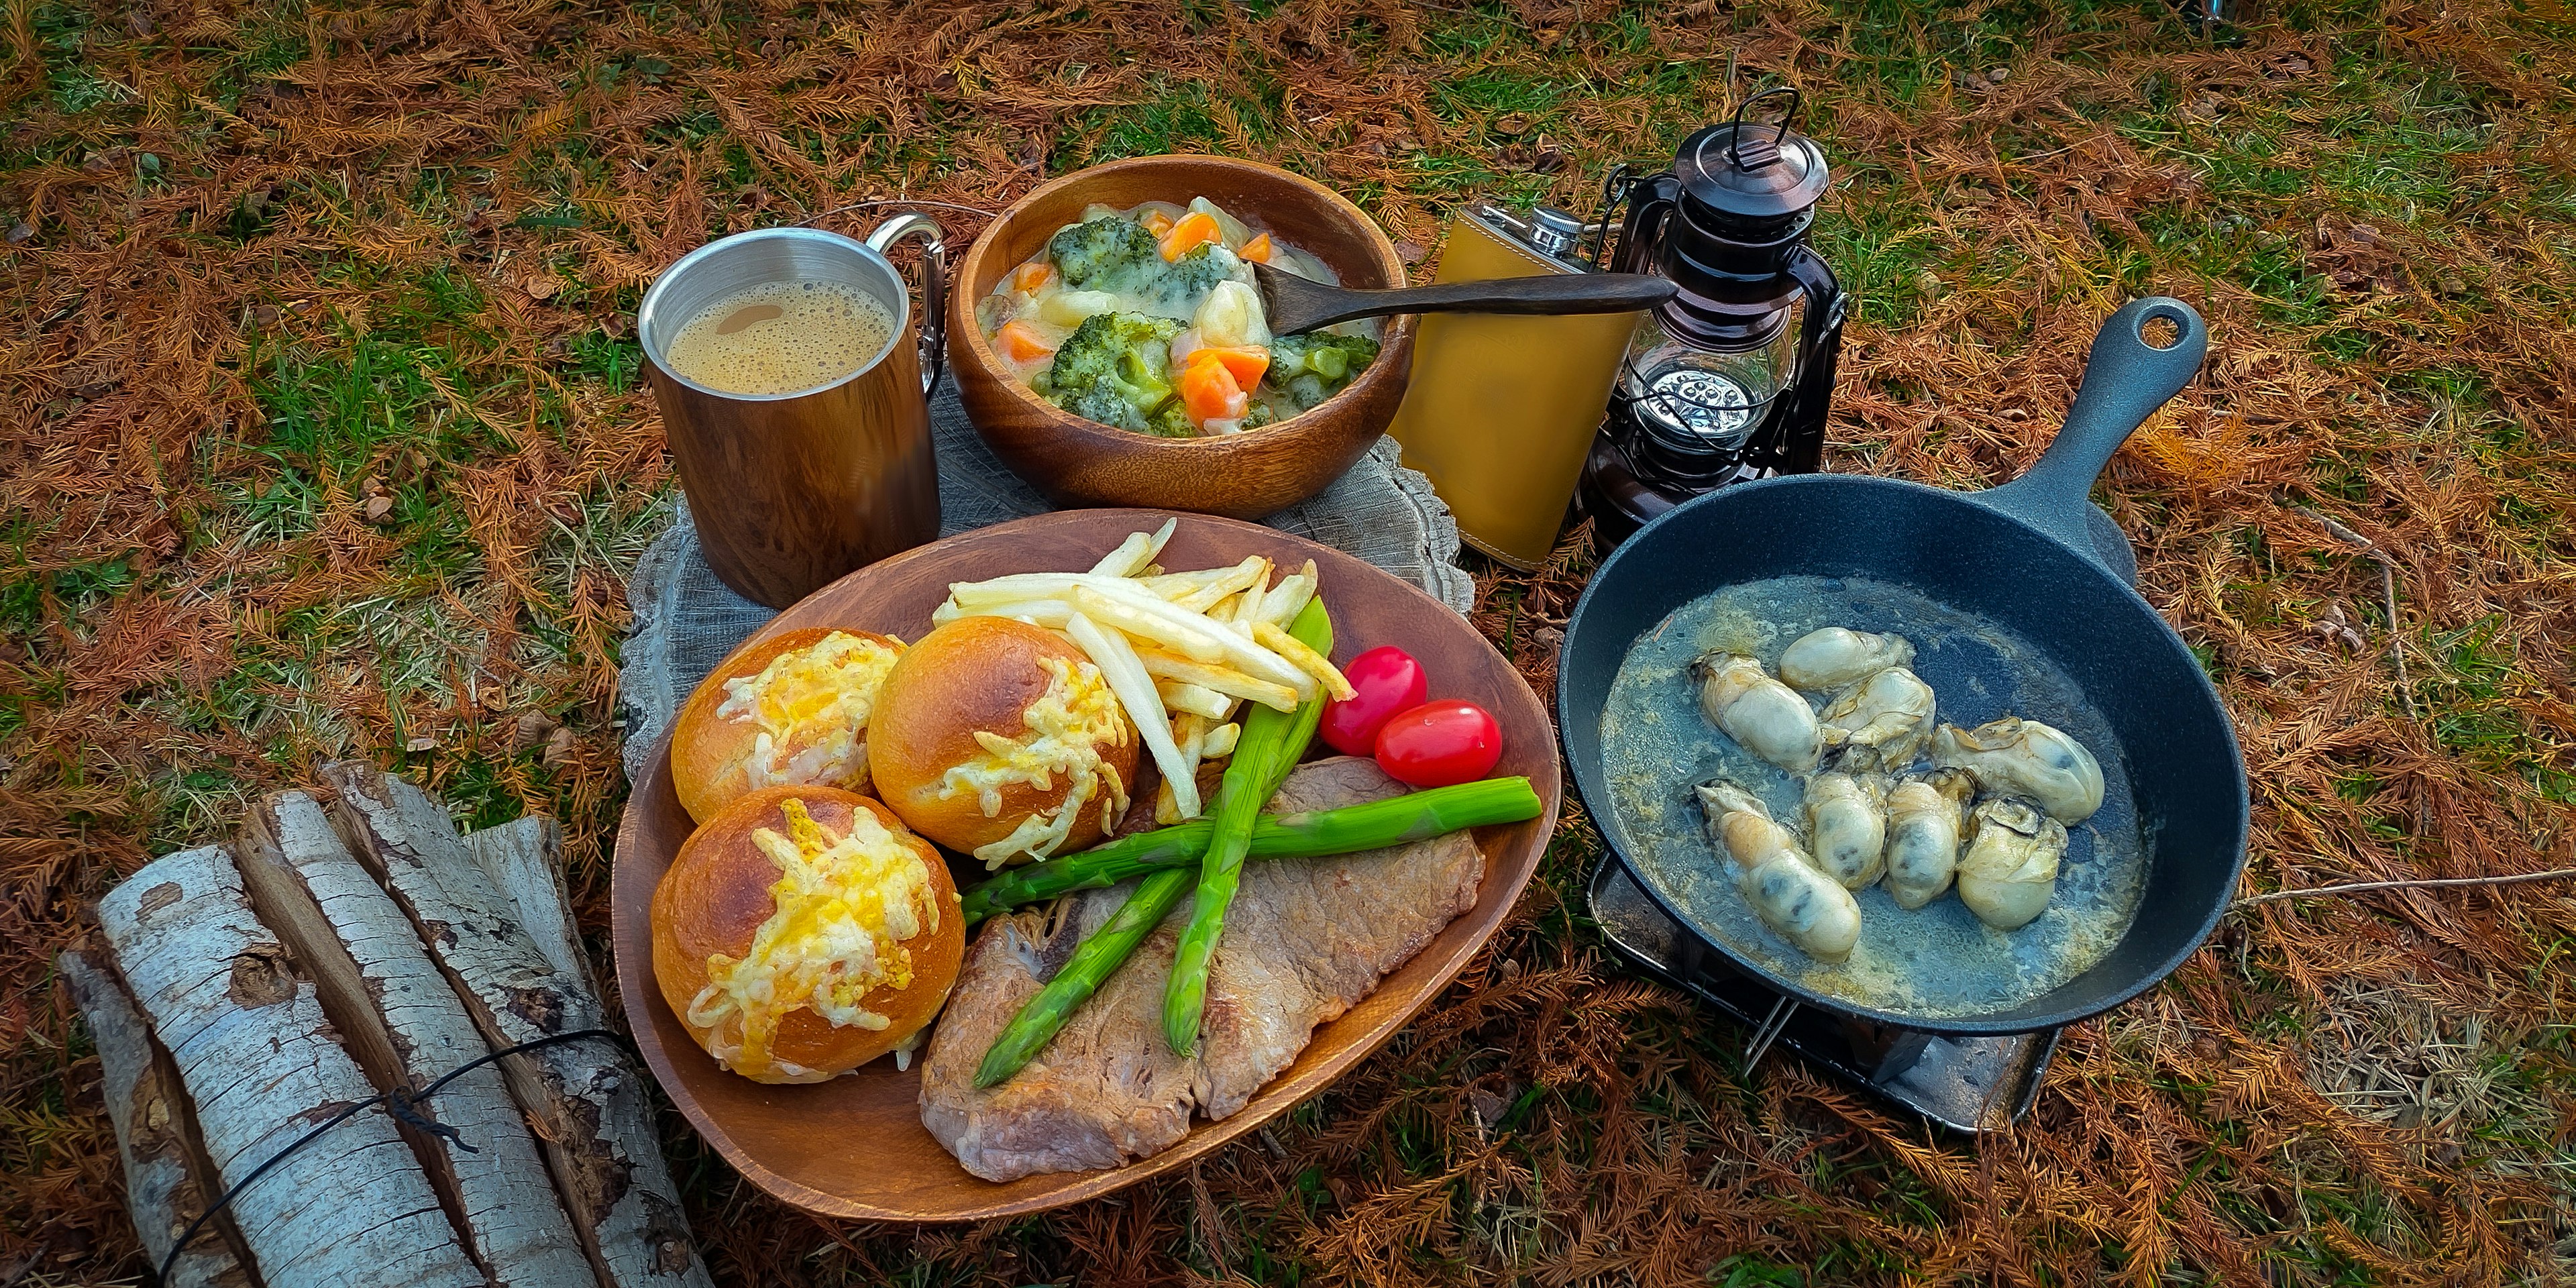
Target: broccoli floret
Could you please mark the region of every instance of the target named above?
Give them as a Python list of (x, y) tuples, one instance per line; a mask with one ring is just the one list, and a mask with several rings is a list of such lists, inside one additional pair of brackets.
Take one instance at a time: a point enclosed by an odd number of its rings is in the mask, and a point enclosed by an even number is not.
[(1151, 433), (1155, 432), (1144, 416), (1109, 383), (1101, 382), (1077, 393), (1053, 399), (1059, 406), (1073, 414), (1106, 426), (1138, 433)]
[(1060, 230), (1049, 243), (1049, 254), (1067, 286), (1106, 289), (1123, 278), (1157, 275), (1163, 266), (1156, 238), (1138, 223), (1120, 216), (1105, 216)]
[(1277, 386), (1300, 411), (1313, 408), (1339, 390), (1376, 358), (1380, 345), (1370, 337), (1323, 332), (1275, 337), (1271, 350), (1271, 364), (1264, 378)]
[(1187, 438), (1197, 436), (1198, 432), (1190, 421), (1182, 400), (1174, 397), (1147, 418), (1145, 432), (1168, 438)]
[(1156, 433), (1154, 414), (1177, 402), (1168, 375), (1168, 341), (1181, 329), (1175, 321), (1131, 313), (1107, 313), (1090, 316), (1057, 349), (1040, 392), (1060, 408), (1103, 424), (1142, 433)]

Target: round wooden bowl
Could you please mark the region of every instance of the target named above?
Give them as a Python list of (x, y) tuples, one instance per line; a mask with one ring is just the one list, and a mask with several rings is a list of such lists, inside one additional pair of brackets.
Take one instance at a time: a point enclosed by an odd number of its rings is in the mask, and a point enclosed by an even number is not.
[[(966, 1173), (920, 1123), (918, 1067), (902, 1073), (882, 1059), (843, 1077), (816, 1085), (765, 1086), (720, 1070), (665, 1003), (653, 976), (649, 908), (653, 890), (693, 825), (673, 793), (665, 737), (633, 791), (615, 843), (611, 915), (617, 981), (626, 1018), (647, 1066), (685, 1117), (743, 1176), (785, 1203), (832, 1218), (916, 1222), (979, 1220), (1038, 1212), (1091, 1198), (1185, 1166), (1311, 1097), (1392, 1037), (1443, 990), (1498, 928), (1533, 874), (1556, 822), (1562, 785), (1557, 743), (1542, 703), (1515, 670), (1467, 622), (1420, 590), (1338, 550), (1246, 523), (1193, 515), (1182, 519), (1159, 562), (1182, 569), (1225, 565), (1257, 553), (1291, 568), (1313, 558), (1335, 620), (1339, 660), (1383, 643), (1399, 646), (1425, 662), (1438, 696), (1475, 700), (1495, 716), (1506, 736), (1497, 775), (1526, 775), (1545, 806), (1539, 818), (1473, 833), (1486, 865), (1476, 903), (1343, 1016), (1317, 1028), (1299, 1056), (1236, 1114), (1219, 1122), (1197, 1121), (1180, 1143), (1147, 1159), (1113, 1170), (1037, 1175), (997, 1185)], [(1087, 565), (1129, 533), (1155, 529), (1168, 516), (1129, 510), (1074, 510), (1041, 515), (940, 541), (857, 570), (780, 614), (759, 635), (821, 625), (860, 628), (917, 640), (950, 582)], [(952, 866), (962, 883), (984, 876), (972, 860)]]
[(976, 324), (975, 307), (1010, 270), (1040, 252), (1047, 240), (1094, 202), (1126, 210), (1149, 200), (1181, 202), (1203, 195), (1254, 227), (1320, 257), (1351, 287), (1388, 288), (1406, 285), (1405, 268), (1385, 234), (1357, 207), (1325, 187), (1276, 167), (1216, 156), (1163, 155), (1117, 161), (1073, 173), (1041, 186), (993, 220), (970, 248), (951, 283), (948, 326), (951, 361), (965, 409), (982, 438), (1008, 467), (1059, 506), (1137, 506), (1257, 519), (1312, 497), (1341, 475), (1378, 439), (1397, 411), (1407, 385), (1416, 320), (1409, 315), (1383, 320), (1381, 355), (1344, 390), (1305, 413), (1260, 429), (1201, 439), (1166, 439), (1107, 427), (1054, 407), (1013, 376)]

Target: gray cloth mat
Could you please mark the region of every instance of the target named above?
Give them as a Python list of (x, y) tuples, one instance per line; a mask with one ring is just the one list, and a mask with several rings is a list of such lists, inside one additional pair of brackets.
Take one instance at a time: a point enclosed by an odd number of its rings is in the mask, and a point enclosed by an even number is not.
[[(624, 731), (624, 761), (630, 780), (639, 779), (646, 759), (684, 699), (716, 664), (776, 612), (736, 594), (716, 577), (702, 556), (685, 501), (680, 501), (670, 528), (655, 539), (639, 560), (627, 588), (634, 621), (622, 653), (619, 695)], [(1455, 564), (1461, 545), (1453, 517), (1422, 474), (1399, 465), (1396, 443), (1384, 438), (1349, 471), (1314, 499), (1268, 518), (1266, 525), (1349, 552), (1423, 589), (1463, 615), (1473, 607), (1473, 580)], [(939, 462), (943, 537), (1043, 512), (1052, 507), (992, 456), (967, 419), (952, 385), (944, 383), (931, 408), (932, 433)]]

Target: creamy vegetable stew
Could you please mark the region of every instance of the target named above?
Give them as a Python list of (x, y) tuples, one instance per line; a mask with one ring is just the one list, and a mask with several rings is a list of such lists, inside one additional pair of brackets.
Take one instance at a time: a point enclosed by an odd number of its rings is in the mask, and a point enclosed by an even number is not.
[(1153, 201), (1124, 212), (1098, 204), (1054, 235), (1043, 252), (1008, 273), (978, 306), (978, 322), (1002, 360), (1039, 395), (1069, 412), (1115, 428), (1170, 437), (1230, 434), (1284, 420), (1320, 403), (1345, 386), (1378, 355), (1374, 322), (1356, 322), (1294, 336), (1272, 336), (1248, 260), (1329, 284), (1337, 279), (1320, 258), (1258, 232), (1202, 196), (1183, 206)]

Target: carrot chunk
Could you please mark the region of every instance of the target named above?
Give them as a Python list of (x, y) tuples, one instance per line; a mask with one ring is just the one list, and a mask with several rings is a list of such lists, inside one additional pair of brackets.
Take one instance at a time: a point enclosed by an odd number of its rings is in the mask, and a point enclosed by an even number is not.
[(1273, 253), (1273, 245), (1267, 233), (1257, 235), (1247, 242), (1238, 253), (1240, 258), (1251, 262), (1270, 263)]
[(1240, 419), (1248, 409), (1248, 397), (1227, 365), (1210, 350), (1204, 350), (1183, 373), (1178, 383), (1185, 410), (1195, 425), (1203, 426), (1207, 421)]
[(1174, 224), (1169, 231), (1161, 236), (1160, 245), (1161, 256), (1168, 262), (1175, 261), (1194, 247), (1206, 243), (1222, 243), (1222, 228), (1213, 217), (1203, 212), (1191, 212)]
[(1148, 211), (1140, 221), (1149, 233), (1159, 239), (1172, 229), (1174, 222), (1170, 216), (1162, 210), (1157, 209)]
[[(1270, 362), (1270, 350), (1257, 344), (1232, 347), (1208, 347), (1197, 350), (1190, 361), (1213, 360), (1226, 367), (1240, 389), (1249, 390), (1258, 385)], [(1203, 360), (1197, 355), (1211, 355)]]
[(1013, 282), (1015, 290), (1024, 293), (1036, 293), (1056, 278), (1056, 270), (1052, 264), (1040, 259), (1014, 269)]
[(995, 333), (994, 340), (1006, 357), (1017, 363), (1029, 363), (1051, 355), (1054, 350), (1035, 329), (1023, 321), (1015, 319), (1002, 325)]

